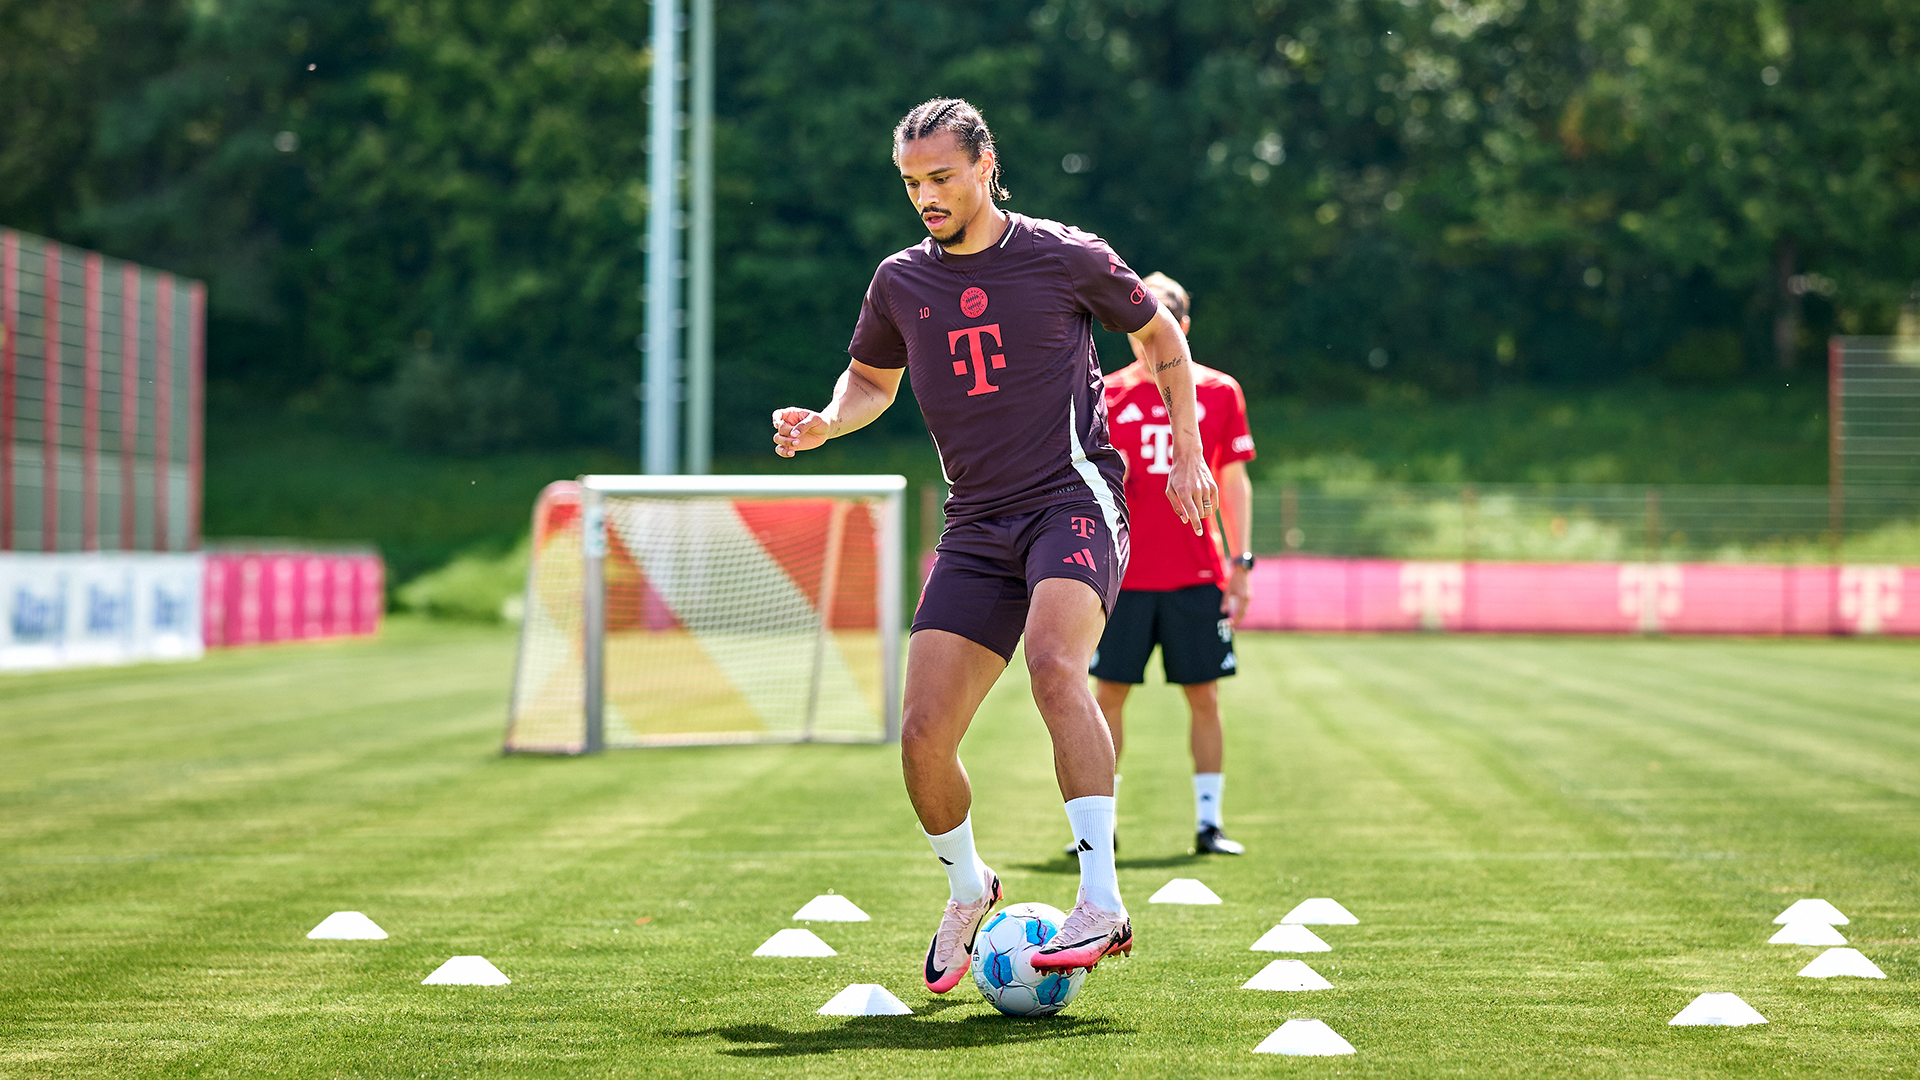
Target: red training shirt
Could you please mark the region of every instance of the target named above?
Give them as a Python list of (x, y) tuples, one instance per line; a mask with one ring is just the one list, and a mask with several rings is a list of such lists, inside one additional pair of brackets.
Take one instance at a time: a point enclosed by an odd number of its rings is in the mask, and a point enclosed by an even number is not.
[[(1165, 591), (1223, 582), (1227, 572), (1211, 514), (1200, 537), (1179, 519), (1166, 495), (1167, 476), (1171, 473), (1172, 427), (1157, 386), (1138, 363), (1104, 377), (1104, 393), (1112, 442), (1128, 462), (1124, 489), (1129, 512), (1132, 556), (1121, 588), (1131, 591)], [(1206, 459), (1217, 485), (1224, 465), (1255, 458), (1243, 392), (1236, 380), (1222, 372), (1194, 364), (1200, 435)]]

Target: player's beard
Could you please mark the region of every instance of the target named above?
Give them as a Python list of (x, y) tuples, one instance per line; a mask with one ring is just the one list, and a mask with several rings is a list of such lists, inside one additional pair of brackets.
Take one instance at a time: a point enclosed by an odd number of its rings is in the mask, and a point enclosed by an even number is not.
[[(964, 243), (970, 218), (968, 222), (962, 222), (956, 230), (950, 236), (943, 238), (930, 231), (930, 235), (941, 248), (951, 249)], [(949, 221), (957, 220), (958, 216), (950, 211), (945, 211)]]

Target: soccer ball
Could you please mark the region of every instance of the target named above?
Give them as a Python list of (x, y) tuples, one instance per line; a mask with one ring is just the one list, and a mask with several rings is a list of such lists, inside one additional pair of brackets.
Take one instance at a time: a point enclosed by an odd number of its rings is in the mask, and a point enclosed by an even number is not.
[(972, 969), (975, 982), (987, 1001), (1002, 1013), (1011, 1016), (1044, 1016), (1054, 1014), (1071, 1002), (1086, 981), (1087, 968), (1038, 973), (1030, 965), (1030, 957), (1056, 934), (1065, 920), (1065, 913), (1049, 905), (1034, 903), (1016, 904), (994, 915), (976, 937), (972, 954)]

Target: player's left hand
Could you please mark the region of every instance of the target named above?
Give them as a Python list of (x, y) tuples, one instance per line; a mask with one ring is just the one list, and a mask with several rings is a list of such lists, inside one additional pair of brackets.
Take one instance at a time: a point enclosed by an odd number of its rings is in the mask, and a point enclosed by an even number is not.
[(1197, 536), (1203, 534), (1205, 522), (1213, 516), (1219, 505), (1219, 494), (1211, 471), (1200, 454), (1181, 455), (1176, 452), (1166, 490), (1167, 496), (1177, 516), (1192, 528)]
[(1222, 615), (1227, 617), (1232, 625), (1237, 627), (1248, 612), (1251, 599), (1250, 572), (1236, 563), (1229, 568), (1227, 587), (1223, 594), (1220, 611)]

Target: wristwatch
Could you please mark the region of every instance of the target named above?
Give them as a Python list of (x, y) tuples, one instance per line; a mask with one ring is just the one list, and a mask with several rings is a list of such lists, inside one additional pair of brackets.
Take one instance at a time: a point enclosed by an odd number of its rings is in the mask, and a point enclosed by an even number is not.
[(1250, 552), (1244, 552), (1233, 558), (1232, 562), (1237, 566), (1245, 570), (1250, 570), (1254, 567), (1256, 560), (1254, 555)]

